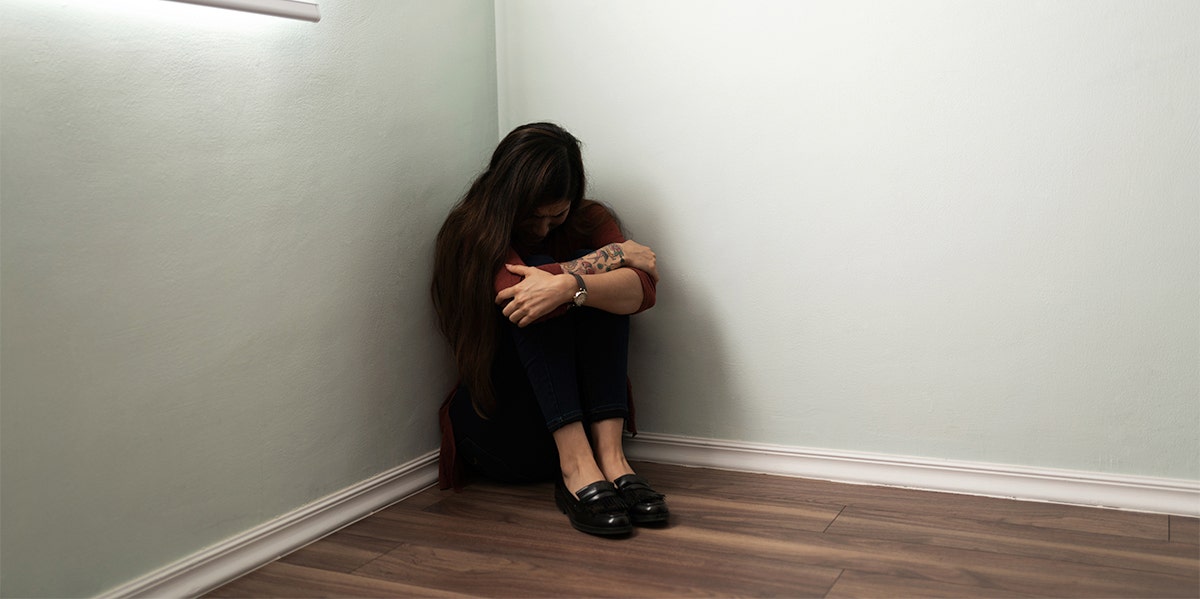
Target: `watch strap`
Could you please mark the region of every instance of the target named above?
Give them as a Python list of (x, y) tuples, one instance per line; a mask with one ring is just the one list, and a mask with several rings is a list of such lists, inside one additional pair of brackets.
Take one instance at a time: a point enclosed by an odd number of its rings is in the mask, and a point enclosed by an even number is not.
[(571, 273), (579, 287), (572, 298), (572, 307), (580, 307), (587, 301), (588, 291), (585, 282), (579, 274)]

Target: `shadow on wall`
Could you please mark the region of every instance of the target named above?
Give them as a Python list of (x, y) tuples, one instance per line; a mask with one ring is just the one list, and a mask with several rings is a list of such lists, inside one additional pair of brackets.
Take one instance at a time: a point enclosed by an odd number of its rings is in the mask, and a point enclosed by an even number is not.
[(637, 424), (640, 432), (683, 434), (705, 438), (723, 438), (743, 427), (733, 390), (726, 340), (711, 299), (697, 277), (717, 275), (703, 273), (703, 265), (678, 250), (683, 244), (673, 243), (669, 217), (662, 213), (658, 193), (642, 181), (625, 180), (612, 190), (621, 196), (612, 204), (621, 217), (628, 236), (651, 247), (657, 254), (663, 278), (658, 287), (656, 307), (632, 319), (629, 372), (633, 387)]

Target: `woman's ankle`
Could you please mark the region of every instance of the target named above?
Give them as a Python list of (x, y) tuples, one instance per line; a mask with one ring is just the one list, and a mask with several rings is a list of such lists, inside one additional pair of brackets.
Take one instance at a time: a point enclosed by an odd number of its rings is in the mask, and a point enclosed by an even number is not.
[(608, 457), (597, 456), (596, 461), (606, 480), (610, 481), (614, 481), (621, 476), (635, 473), (631, 466), (628, 462), (623, 453)]
[(590, 484), (606, 479), (605, 475), (602, 470), (594, 464), (590, 468), (584, 467), (577, 467), (571, 468), (563, 467), (561, 473), (565, 488), (574, 495), (577, 495), (577, 491)]
[(600, 469), (594, 458), (592, 450), (581, 422), (574, 422), (554, 431), (553, 435), (559, 455), (560, 469), (564, 483), (569, 491), (573, 494), (581, 488), (605, 478), (604, 472)]
[(591, 428), (594, 459), (604, 474), (607, 480), (612, 481), (621, 476), (634, 473), (624, 454), (622, 432), (624, 423), (624, 419), (608, 419), (594, 423)]

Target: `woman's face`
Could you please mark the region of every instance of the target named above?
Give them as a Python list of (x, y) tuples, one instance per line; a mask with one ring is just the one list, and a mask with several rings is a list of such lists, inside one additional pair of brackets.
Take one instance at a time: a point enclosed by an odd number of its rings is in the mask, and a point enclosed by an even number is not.
[(568, 216), (570, 208), (570, 200), (564, 199), (549, 204), (545, 204), (536, 208), (531, 216), (519, 222), (516, 229), (521, 241), (532, 245), (542, 242), (552, 229), (561, 225)]

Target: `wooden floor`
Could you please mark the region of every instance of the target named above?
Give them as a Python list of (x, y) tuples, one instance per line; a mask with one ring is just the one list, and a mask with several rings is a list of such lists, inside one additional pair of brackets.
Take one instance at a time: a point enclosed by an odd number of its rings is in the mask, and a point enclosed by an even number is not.
[(975, 497), (642, 463), (634, 466), (668, 497), (673, 520), (664, 528), (641, 528), (625, 539), (598, 538), (574, 531), (553, 504), (552, 485), (506, 486), (476, 481), (460, 493), (429, 489), (212, 592), (211, 597), (419, 596), (559, 597), (777, 596), (781, 597), (1200, 597), (1200, 530), (1197, 519)]

